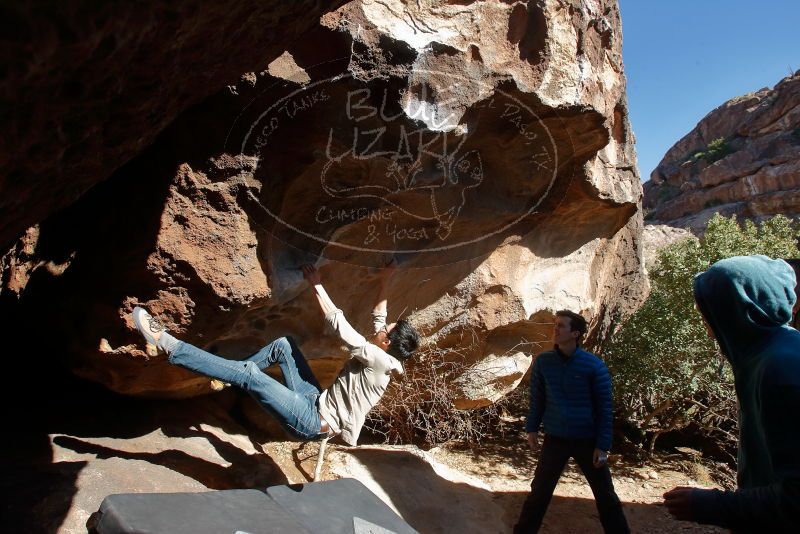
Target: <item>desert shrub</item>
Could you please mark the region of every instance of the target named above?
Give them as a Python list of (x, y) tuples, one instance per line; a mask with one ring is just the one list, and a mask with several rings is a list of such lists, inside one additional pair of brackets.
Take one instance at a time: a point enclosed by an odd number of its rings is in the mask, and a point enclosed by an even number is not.
[(469, 369), (463, 353), (453, 349), (440, 349), (432, 345), (420, 349), (414, 358), (404, 364), (405, 370), (404, 377), (392, 380), (382, 399), (368, 415), (365, 424), (367, 431), (382, 438), (384, 442), (394, 444), (406, 444), (411, 443), (428, 448), (452, 441), (462, 441), (475, 444), (499, 429), (497, 422), (509, 402), (516, 402), (513, 394), (485, 408), (466, 410), (455, 409), (454, 400), (461, 394), (455, 380)]
[(702, 240), (688, 239), (668, 246), (660, 251), (657, 264), (650, 270), (651, 294), (641, 308), (605, 341), (603, 351), (614, 380), (616, 414), (631, 431), (627, 438), (652, 451), (658, 437), (664, 433), (679, 430), (694, 433), (701, 441), (714, 441), (714, 448), (723, 451), (727, 461), (734, 461), (736, 442), (736, 409), (732, 373), (719, 352), (716, 342), (707, 335), (701, 317), (694, 307), (692, 277), (720, 259), (738, 255), (763, 254), (776, 258), (797, 257), (798, 228), (787, 218), (779, 215), (757, 226), (749, 220), (741, 227), (734, 217), (726, 218), (717, 214), (711, 219)]
[(703, 159), (710, 164), (715, 162), (736, 151), (730, 145), (725, 138), (717, 138), (713, 140), (703, 149), (692, 152), (686, 159), (688, 161), (696, 162), (701, 159)]

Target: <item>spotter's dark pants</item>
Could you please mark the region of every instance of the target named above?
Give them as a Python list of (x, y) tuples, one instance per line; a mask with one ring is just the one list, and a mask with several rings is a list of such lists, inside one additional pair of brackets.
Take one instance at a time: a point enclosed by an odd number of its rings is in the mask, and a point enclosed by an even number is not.
[(601, 522), (606, 533), (630, 533), (622, 508), (621, 503), (614, 489), (610, 471), (607, 465), (597, 468), (593, 466), (594, 439), (567, 439), (549, 435), (545, 435), (531, 487), (531, 491), (524, 504), (517, 524), (514, 529), (514, 534), (526, 534), (538, 532), (558, 481), (569, 459), (573, 458), (581, 469), (589, 484), (594, 495)]

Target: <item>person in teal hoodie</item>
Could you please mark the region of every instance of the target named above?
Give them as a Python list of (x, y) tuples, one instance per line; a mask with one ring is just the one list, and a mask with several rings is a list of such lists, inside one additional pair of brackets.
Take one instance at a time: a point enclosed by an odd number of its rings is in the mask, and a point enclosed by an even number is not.
[(723, 354), (732, 366), (739, 409), (738, 488), (734, 491), (678, 487), (664, 494), (665, 504), (669, 512), (678, 519), (721, 526), (739, 532), (800, 532), (800, 332), (789, 326), (795, 301), (795, 273), (786, 262), (762, 256), (746, 256), (721, 260), (694, 278), (694, 295), (697, 306), (710, 332), (716, 339)]

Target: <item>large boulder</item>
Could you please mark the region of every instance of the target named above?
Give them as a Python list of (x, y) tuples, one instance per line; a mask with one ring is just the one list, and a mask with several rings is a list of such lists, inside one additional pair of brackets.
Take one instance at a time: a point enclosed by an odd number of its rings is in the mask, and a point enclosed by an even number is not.
[(648, 220), (701, 232), (714, 213), (739, 216), (757, 221), (778, 214), (796, 217), (800, 214), (800, 97), (800, 71), (782, 80), (772, 89), (767, 88), (732, 99), (712, 111), (668, 151), (644, 186), (645, 196), (644, 203)]
[(128, 2), (117, 0), (100, 3), (77, 0), (54, 3), (36, 0), (25, 2), (4, 2), (0, 12), (3, 22), (0, 34), (0, 118), (0, 214), (0, 250), (27, 228), (78, 199), (88, 189), (145, 149), (180, 113), (237, 80), (243, 72), (263, 68), (283, 51), (286, 44), (302, 37), (326, 10), (337, 8), (343, 0), (247, 1)]
[(674, 243), (687, 239), (696, 239), (692, 233), (686, 229), (673, 227), (668, 225), (646, 224), (644, 230), (642, 239), (644, 254), (645, 266), (649, 271), (657, 264), (659, 252), (664, 248)]
[[(162, 355), (147, 353), (128, 316), (134, 304), (145, 305), (181, 338), (230, 358), (242, 358), (277, 336), (292, 335), (301, 345), (323, 386), (329, 385), (345, 358), (336, 341), (322, 336), (324, 324), (298, 267), (316, 262), (331, 296), (357, 327), (366, 328), (375, 295), (375, 268), (395, 257), (401, 264), (390, 294), (390, 317), (405, 316), (423, 332), (428, 353), (461, 360), (464, 370), (462, 408), (490, 403), (517, 385), (527, 371), (531, 355), (547, 347), (554, 312), (562, 307), (582, 312), (591, 320), (590, 343), (604, 335), (615, 319), (635, 309), (646, 291), (641, 245), (641, 191), (626, 103), (617, 1), (608, 0), (566, 5), (552, 0), (526, 4), (363, 1), (352, 2), (322, 17), (318, 26), (301, 37), (286, 35), (274, 62), (250, 73), (237, 62), (241, 79), (176, 118), (149, 147), (74, 204), (32, 229), (3, 259), (4, 285), (13, 292), (19, 319), (54, 333), (48, 342), (74, 371), (125, 395), (190, 396), (210, 391), (207, 380), (169, 365)], [(129, 139), (152, 139), (152, 129), (131, 124)], [(125, 159), (117, 152), (101, 169), (110, 171)], [(83, 169), (97, 179), (100, 169)]]

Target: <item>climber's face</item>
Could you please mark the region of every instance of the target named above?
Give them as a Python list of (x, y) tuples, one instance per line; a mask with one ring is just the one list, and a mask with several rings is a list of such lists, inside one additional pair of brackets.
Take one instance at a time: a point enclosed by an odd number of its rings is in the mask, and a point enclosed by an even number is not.
[(378, 346), (385, 351), (387, 350), (391, 343), (389, 337), (389, 333), (393, 330), (397, 323), (391, 323), (384, 326), (373, 335), (372, 343)]

